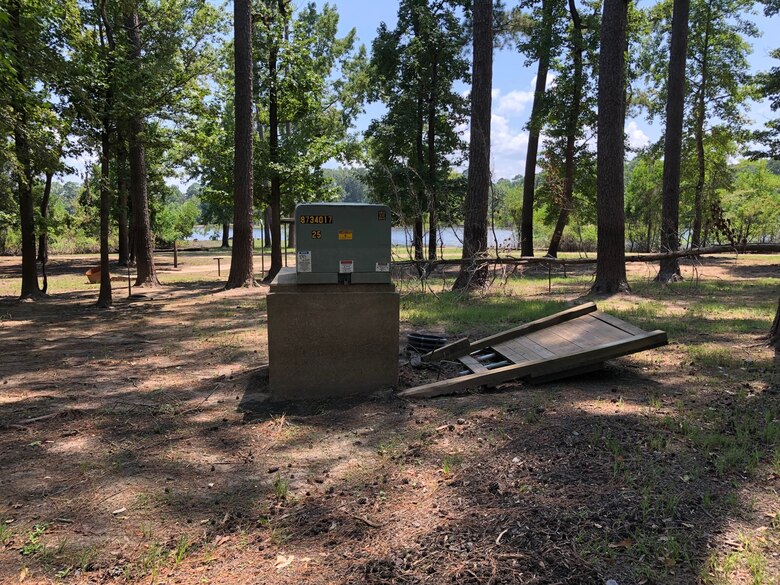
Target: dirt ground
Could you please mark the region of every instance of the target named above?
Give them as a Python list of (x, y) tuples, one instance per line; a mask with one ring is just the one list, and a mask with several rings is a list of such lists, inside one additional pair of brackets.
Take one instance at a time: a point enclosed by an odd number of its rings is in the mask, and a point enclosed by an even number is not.
[[(18, 258), (0, 258), (0, 583), (147, 583), (594, 584), (613, 579), (619, 584), (780, 583), (780, 399), (775, 359), (759, 337), (769, 329), (780, 283), (779, 257), (710, 258), (686, 273), (686, 282), (668, 288), (650, 284), (651, 266), (631, 265), (633, 293), (597, 303), (641, 327), (667, 329), (670, 345), (612, 362), (603, 372), (543, 386), (506, 385), (497, 389), (429, 400), (405, 401), (386, 391), (362, 399), (274, 405), (261, 401), (267, 359), (265, 287), (225, 292), (211, 256), (202, 256), (176, 271), (161, 257), (163, 287), (130, 299), (117, 279), (113, 310), (95, 310), (97, 287), (83, 284), (80, 274), (95, 261), (82, 257), (52, 259), (51, 296), (36, 303), (16, 303)], [(464, 309), (499, 302), (575, 301), (587, 292), (588, 275), (583, 268), (568, 284), (529, 274), (510, 287), (460, 301)], [(400, 350), (401, 387), (416, 384), (434, 374), (412, 369)], [(455, 337), (474, 332), (434, 318), (429, 329)], [(404, 292), (404, 309), (421, 301), (410, 285)], [(409, 313), (402, 313), (402, 334), (419, 327)], [(501, 329), (506, 324), (486, 322), (479, 333)]]

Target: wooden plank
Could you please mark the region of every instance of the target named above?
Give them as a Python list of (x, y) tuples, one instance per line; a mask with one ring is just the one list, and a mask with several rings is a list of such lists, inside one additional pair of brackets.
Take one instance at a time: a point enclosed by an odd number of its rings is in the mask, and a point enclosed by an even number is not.
[(506, 351), (512, 352), (524, 358), (524, 361), (528, 361), (532, 360), (541, 359), (542, 356), (535, 352), (519, 344), (517, 338), (493, 346), (494, 349), (502, 353)]
[(611, 342), (630, 337), (630, 334), (609, 325), (599, 320), (594, 318), (590, 314), (568, 322), (564, 325), (556, 326), (553, 330), (560, 335), (568, 339), (574, 343), (584, 348)]
[[(584, 348), (568, 340), (554, 332), (552, 329), (545, 329), (530, 334), (525, 338), (544, 347), (556, 355), (565, 355), (580, 350)], [(590, 345), (597, 345), (595, 342)]]
[(641, 335), (645, 333), (645, 331), (618, 318), (608, 314), (598, 311), (593, 313), (593, 317), (612, 326), (622, 330), (632, 335)]
[(421, 356), (421, 361), (428, 362), (437, 361), (454, 357), (461, 355), (465, 355), (471, 352), (469, 338), (461, 338)]
[(432, 397), (485, 385), (492, 385), (523, 377), (547, 375), (556, 372), (561, 372), (599, 363), (614, 358), (668, 344), (666, 332), (656, 330), (642, 335), (598, 346), (553, 359), (534, 360), (530, 362), (502, 367), (480, 374), (473, 374), (436, 382), (408, 389), (399, 393), (400, 397), (413, 398)]
[(500, 348), (494, 348), (499, 353), (508, 359), (509, 359), (515, 363), (520, 363), (530, 361), (531, 358), (521, 352), (516, 351), (515, 348), (507, 347), (503, 344), (501, 344)]
[(496, 344), (535, 331), (596, 311), (598, 307), (593, 303), (586, 303), (522, 325), (473, 342), (470, 346), (470, 351), (481, 349), (487, 347), (492, 347)]
[(533, 352), (538, 355), (540, 359), (544, 359), (556, 357), (554, 353), (543, 346), (530, 339), (527, 337), (520, 337), (515, 340), (516, 344)]
[(484, 366), (476, 359), (472, 356), (466, 355), (457, 359), (474, 373), (482, 373), (490, 371)]

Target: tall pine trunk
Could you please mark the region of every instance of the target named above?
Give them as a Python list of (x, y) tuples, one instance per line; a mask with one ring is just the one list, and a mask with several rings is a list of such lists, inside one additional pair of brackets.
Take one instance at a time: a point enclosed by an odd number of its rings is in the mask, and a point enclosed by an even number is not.
[(127, 169), (128, 165), (127, 156), (127, 152), (122, 134), (117, 132), (117, 147), (115, 155), (116, 164), (117, 186), (117, 212), (118, 234), (118, 264), (121, 266), (127, 266), (130, 261), (130, 245), (128, 207), (128, 186)]
[(780, 302), (779, 300), (777, 311), (772, 325), (769, 334), (769, 345), (774, 348), (778, 352), (780, 352)]
[(233, 247), (231, 254), (231, 266), (226, 289), (255, 285), (253, 267), (252, 232), (253, 198), (253, 177), (252, 106), (253, 98), (252, 81), (253, 77), (252, 62), (252, 25), (251, 0), (234, 0), (234, 40), (235, 86), (234, 173)]
[(110, 279), (109, 260), (109, 229), (111, 205), (109, 184), (110, 180), (109, 166), (110, 156), (110, 138), (108, 120), (104, 120), (104, 129), (101, 132), (101, 160), (100, 193), (100, 266), (101, 270), (100, 281), (100, 291), (97, 306), (101, 308), (109, 308), (112, 304), (112, 291)]
[(487, 279), (487, 268), (482, 259), (487, 250), (487, 239), (488, 223), (487, 218), (490, 184), (490, 134), (493, 46), (492, 15), (493, 9), (492, 0), (473, 0), (473, 48), (470, 139), (467, 194), (465, 207), (464, 238), (462, 258), (459, 274), (454, 284), (453, 289), (468, 289), (483, 286)]
[(40, 214), (43, 221), (40, 232), (38, 242), (38, 254), (37, 259), (45, 266), (48, 260), (48, 227), (46, 223), (48, 216), (51, 191), (54, 173), (48, 170), (45, 174), (45, 182), (44, 189), (40, 205)]
[[(675, 0), (673, 9), (666, 111), (666, 124), (664, 150), (661, 232), (661, 252), (675, 252), (679, 250), (679, 215), (682, 137), (685, 96), (685, 77), (690, 0)], [(682, 279), (678, 258), (667, 258), (660, 261), (660, 268), (656, 280), (660, 282), (674, 282)]]
[(569, 118), (567, 124), (567, 132), (565, 152), (564, 189), (562, 204), (549, 246), (547, 256), (556, 257), (564, 230), (567, 224), (573, 204), (573, 195), (575, 175), (575, 162), (576, 138), (579, 127), (579, 119), (581, 107), (583, 76), (583, 59), (584, 45), (582, 35), (582, 24), (577, 10), (573, 0), (569, 0), (569, 7), (573, 28), (572, 33), (573, 37), (572, 52), (574, 71), (572, 80), (573, 88), (572, 100), (569, 110)]
[(625, 159), (624, 131), (625, 113), (625, 64), (627, 13), (627, 0), (605, 0), (600, 40), (599, 74), (598, 85), (597, 158), (597, 253), (596, 278), (591, 290), (595, 294), (610, 294), (629, 290), (626, 274), (625, 261), (624, 165)]
[(701, 63), (701, 76), (694, 113), (695, 119), (694, 137), (695, 141), (697, 169), (697, 179), (694, 191), (694, 216), (691, 240), (691, 248), (697, 248), (702, 247), (703, 203), (703, 197), (706, 175), (706, 164), (704, 148), (704, 126), (706, 115), (706, 93), (709, 81), (709, 46), (711, 22), (711, 9), (708, 4), (702, 54), (700, 55)]
[[(137, 277), (134, 285), (138, 287), (155, 287), (160, 285), (155, 268), (153, 252), (153, 244), (150, 227), (147, 188), (147, 172), (143, 135), (145, 124), (143, 117), (138, 113), (133, 113), (130, 117), (128, 127), (130, 173), (130, 188), (133, 208), (134, 244)], [(134, 7), (124, 20), (131, 47), (131, 59), (140, 61), (141, 55), (140, 22), (137, 11)]]
[(278, 150), (279, 146), (278, 139), (279, 124), (277, 83), (278, 69), (278, 48), (274, 43), (269, 52), (268, 68), (269, 74), (269, 160), (271, 168), (270, 188), (271, 232), (271, 262), (268, 274), (265, 280), (270, 282), (278, 273), (282, 267), (281, 209), (281, 184), (279, 175), (275, 168), (279, 155)]
[(535, 192), (535, 185), (538, 148), (542, 124), (542, 117), (544, 109), (544, 97), (550, 61), (550, 47), (552, 34), (553, 16), (553, 0), (543, 0), (542, 5), (543, 18), (542, 23), (542, 35), (533, 104), (529, 126), (529, 136), (526, 156), (523, 189), (523, 203), (521, 213), (520, 242), (521, 246), (521, 256), (534, 256), (533, 239), (533, 216)]
[(11, 92), (11, 108), (13, 112), (13, 127), (15, 153), (18, 165), (16, 172), (17, 177), (17, 192), (19, 203), (22, 252), (22, 281), (20, 299), (33, 299), (41, 297), (43, 293), (39, 287), (36, 258), (35, 223), (33, 197), (33, 174), (30, 147), (27, 136), (28, 114), (24, 98), (18, 95), (18, 91), (25, 91), (28, 86), (23, 65), (24, 61), (25, 47), (21, 19), (21, 0), (11, 0), (9, 10), (9, 18), (14, 38), (14, 59), (17, 65), (16, 72), (17, 90)]
[(438, 72), (438, 55), (434, 53), (432, 67), (428, 108), (427, 149), (427, 159), (428, 167), (427, 171), (429, 227), (428, 256), (429, 262), (437, 259), (437, 245), (438, 241), (437, 232), (438, 215), (437, 210), (437, 167), (435, 143), (436, 133), (436, 119)]

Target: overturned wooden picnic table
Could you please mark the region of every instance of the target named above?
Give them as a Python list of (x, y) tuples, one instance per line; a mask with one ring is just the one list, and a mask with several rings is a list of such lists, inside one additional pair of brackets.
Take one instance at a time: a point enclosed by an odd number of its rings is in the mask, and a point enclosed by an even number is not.
[(590, 372), (602, 368), (606, 360), (662, 346), (668, 343), (666, 332), (659, 330), (645, 331), (616, 317), (599, 311), (594, 303), (586, 303), (473, 342), (466, 339), (460, 339), (422, 356), (422, 361), (458, 360), (471, 373), (407, 389), (398, 394), (403, 397), (412, 398), (432, 397), (487, 385), (493, 385), (515, 380), (544, 382)]

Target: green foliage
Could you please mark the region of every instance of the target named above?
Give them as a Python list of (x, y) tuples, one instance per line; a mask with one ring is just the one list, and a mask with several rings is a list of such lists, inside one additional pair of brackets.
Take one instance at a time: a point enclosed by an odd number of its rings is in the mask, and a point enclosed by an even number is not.
[(738, 240), (745, 240), (751, 242), (765, 239), (776, 240), (780, 235), (780, 176), (770, 173), (767, 167), (767, 160), (755, 162), (743, 161), (735, 167), (734, 189), (721, 190), (719, 194), (725, 214), (730, 221)]
[(627, 176), (626, 197), (626, 236), (630, 243), (631, 251), (649, 252), (656, 249), (660, 232), (663, 161), (655, 157), (650, 153), (642, 153), (629, 164), (630, 171)]
[(453, 87), (456, 82), (468, 80), (469, 72), (463, 51), (468, 39), (456, 9), (456, 2), (431, 2), (427, 0), (403, 0), (399, 6), (397, 27), (392, 31), (382, 22), (372, 46), (371, 74), (374, 84), (369, 99), (384, 102), (388, 111), (380, 118), (372, 121), (366, 133), (369, 182), (373, 199), (390, 205), (403, 225), (410, 225), (424, 214), (433, 212), (440, 223), (451, 223), (460, 216), (465, 187), (460, 176), (451, 174), (452, 166), (464, 160), (465, 145), (455, 128), (466, 120), (467, 102)]
[[(356, 137), (350, 133), (354, 118), (362, 112), (364, 97), (369, 80), (366, 74), (366, 55), (364, 46), (355, 47), (356, 32), (353, 28), (343, 37), (337, 37), (339, 16), (335, 7), (325, 4), (320, 11), (314, 3), (307, 4), (294, 13), (290, 3), (284, 0), (285, 11), (277, 11), (277, 0), (261, 2), (253, 48), (259, 65), (256, 70), (256, 93), (259, 136), (255, 151), (256, 196), (262, 201), (269, 202), (271, 177), (277, 176), (280, 182), (283, 213), (291, 213), (297, 202), (334, 199), (337, 192), (325, 176), (322, 166), (330, 159), (351, 160), (357, 155)], [(269, 133), (271, 88), (275, 89), (280, 127), (279, 147), (275, 155), (271, 157)], [(275, 71), (266, 66), (270, 61), (269, 55), (275, 55)]]

